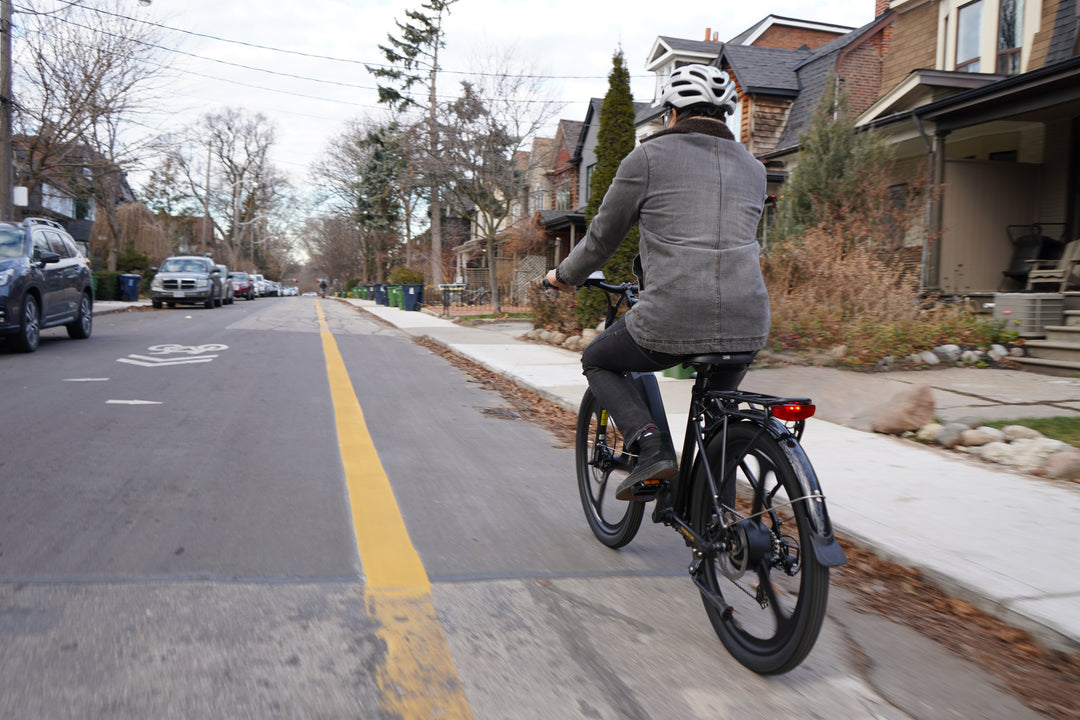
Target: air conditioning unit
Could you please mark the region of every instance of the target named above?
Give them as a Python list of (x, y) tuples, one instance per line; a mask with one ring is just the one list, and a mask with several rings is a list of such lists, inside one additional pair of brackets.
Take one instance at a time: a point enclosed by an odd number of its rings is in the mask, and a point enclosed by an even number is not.
[(1064, 295), (1057, 293), (996, 293), (994, 299), (993, 317), (995, 321), (1003, 323), (1005, 331), (1017, 332), (1020, 337), (1031, 338), (1046, 337), (1045, 327), (1064, 324)]

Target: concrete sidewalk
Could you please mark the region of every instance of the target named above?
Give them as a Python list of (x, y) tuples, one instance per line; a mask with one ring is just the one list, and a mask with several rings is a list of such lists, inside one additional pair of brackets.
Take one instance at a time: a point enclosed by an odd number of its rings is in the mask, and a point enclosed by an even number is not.
[[(1080, 381), (1017, 371), (963, 369), (865, 374), (825, 368), (782, 367), (751, 369), (742, 387), (764, 393), (813, 398), (820, 411), (808, 424), (803, 443), (826, 492), (831, 518), (838, 531), (873, 549), (881, 557), (921, 571), (949, 593), (1038, 636), (1047, 646), (1072, 652), (1080, 651), (1080, 575), (1075, 570), (1080, 538), (1073, 525), (1080, 514), (1080, 484), (1050, 480), (1019, 473), (960, 454), (860, 430), (868, 411), (914, 382), (932, 385), (939, 416), (952, 420), (973, 416), (984, 420), (1080, 415)], [(364, 300), (347, 301), (414, 336), (426, 337), (574, 412), (586, 387), (577, 353), (516, 339), (525, 329), (520, 322), (469, 328), (422, 312), (406, 312)], [(658, 377), (674, 433), (682, 434), (692, 381)]]

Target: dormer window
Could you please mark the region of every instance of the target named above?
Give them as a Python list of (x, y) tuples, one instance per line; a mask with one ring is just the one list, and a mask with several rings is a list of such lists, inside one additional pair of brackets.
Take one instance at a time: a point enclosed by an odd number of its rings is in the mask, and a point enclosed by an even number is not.
[(955, 70), (975, 73), (980, 72), (980, 50), (983, 0), (977, 0), (960, 8), (958, 12), (957, 23), (956, 57)]
[(1023, 0), (1000, 0), (999, 24), (997, 50), (997, 74), (1012, 75), (1020, 73), (1020, 66), (1023, 23)]

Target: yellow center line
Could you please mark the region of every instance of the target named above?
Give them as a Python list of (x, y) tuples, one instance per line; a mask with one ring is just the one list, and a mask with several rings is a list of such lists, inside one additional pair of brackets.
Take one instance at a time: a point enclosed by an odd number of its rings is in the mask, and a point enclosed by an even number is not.
[(377, 634), (385, 644), (385, 656), (377, 672), (381, 709), (389, 716), (407, 720), (427, 718), (472, 720), (471, 713), (432, 602), (430, 581), (409, 536), (387, 476), (372, 441), (340, 351), (326, 321), (320, 299), (315, 302), (330, 386), (340, 449), (347, 484), (358, 548), (365, 576), (368, 614), (381, 625)]

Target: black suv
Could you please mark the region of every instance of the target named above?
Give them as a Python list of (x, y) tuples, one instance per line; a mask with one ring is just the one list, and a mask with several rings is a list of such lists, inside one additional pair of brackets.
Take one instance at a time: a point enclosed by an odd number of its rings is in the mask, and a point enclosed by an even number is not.
[(39, 345), (41, 329), (65, 324), (69, 337), (84, 339), (91, 335), (93, 302), (92, 277), (89, 262), (60, 224), (44, 218), (28, 218), (21, 221), (0, 221), (0, 336), (12, 336), (16, 349), (32, 353)]
[(209, 256), (170, 256), (162, 264), (160, 268), (152, 268), (156, 273), (152, 281), (150, 294), (153, 307), (161, 308), (163, 303), (172, 308), (177, 304), (201, 304), (207, 309), (223, 305), (222, 283), (226, 280), (222, 277), (220, 269)]

